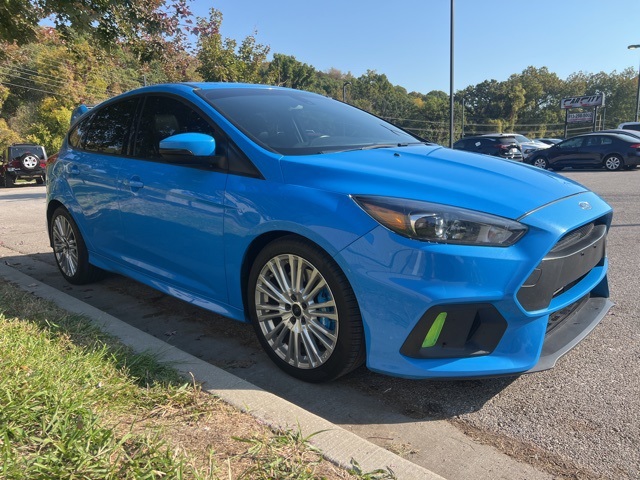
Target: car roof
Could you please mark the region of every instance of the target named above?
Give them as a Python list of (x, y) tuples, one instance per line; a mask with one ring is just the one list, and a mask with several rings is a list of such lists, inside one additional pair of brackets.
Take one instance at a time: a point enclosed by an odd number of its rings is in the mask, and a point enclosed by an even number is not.
[(599, 132), (594, 132), (597, 133), (614, 133), (618, 134), (631, 135), (631, 136), (640, 138), (640, 131), (629, 130), (617, 129), (606, 129), (608, 130), (603, 130)]

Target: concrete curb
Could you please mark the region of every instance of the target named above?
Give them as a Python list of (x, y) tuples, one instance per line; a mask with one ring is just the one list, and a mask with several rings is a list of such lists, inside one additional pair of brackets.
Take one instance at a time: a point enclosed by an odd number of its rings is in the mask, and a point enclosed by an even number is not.
[(205, 390), (268, 425), (277, 428), (300, 430), (304, 437), (320, 431), (309, 442), (321, 450), (327, 459), (347, 469), (355, 459), (365, 473), (389, 467), (399, 480), (436, 480), (442, 477), (394, 454), (332, 423), (254, 385), (141, 331), (102, 311), (30, 277), (7, 265), (0, 263), (0, 276), (24, 290), (44, 299), (52, 301), (64, 310), (85, 316), (104, 331), (116, 337), (137, 352), (152, 351), (163, 362), (171, 363), (173, 367), (186, 376), (193, 375), (197, 381), (202, 383)]

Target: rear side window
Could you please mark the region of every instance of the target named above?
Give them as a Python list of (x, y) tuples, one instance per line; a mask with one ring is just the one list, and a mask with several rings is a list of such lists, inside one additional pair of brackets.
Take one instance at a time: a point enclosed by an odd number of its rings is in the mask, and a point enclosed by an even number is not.
[(84, 140), (84, 149), (88, 151), (107, 154), (121, 154), (125, 153), (131, 123), (135, 110), (137, 99), (128, 99), (123, 101), (105, 106), (101, 108), (90, 117), (87, 131)]
[(640, 131), (640, 123), (635, 123), (633, 124), (622, 125), (622, 129), (629, 130)]
[(87, 128), (86, 128), (89, 122), (91, 117), (90, 117), (78, 123), (71, 131), (68, 138), (68, 143), (71, 147), (76, 148), (82, 148), (83, 137), (86, 132)]

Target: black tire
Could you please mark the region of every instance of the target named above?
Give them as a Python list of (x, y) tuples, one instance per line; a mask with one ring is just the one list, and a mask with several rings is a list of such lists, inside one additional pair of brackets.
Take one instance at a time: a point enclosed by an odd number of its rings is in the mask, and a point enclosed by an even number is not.
[(10, 188), (15, 186), (15, 181), (17, 180), (13, 178), (9, 173), (5, 173), (4, 179), (4, 185), (6, 188)]
[(35, 169), (39, 166), (40, 162), (39, 158), (35, 155), (31, 153), (26, 153), (20, 157), (20, 162), (22, 166), (25, 170), (31, 171)]
[(75, 222), (67, 210), (63, 207), (59, 207), (54, 212), (51, 218), (49, 228), (54, 250), (54, 256), (59, 269), (64, 278), (71, 284), (81, 285), (93, 282), (102, 276), (103, 272), (102, 270), (90, 264), (88, 260), (88, 251), (83, 238)]
[(354, 293), (345, 275), (329, 255), (313, 243), (297, 237), (289, 236), (273, 241), (260, 252), (254, 262), (249, 275), (246, 298), (250, 318), (262, 347), (277, 366), (290, 375), (304, 381), (316, 383), (332, 380), (351, 371), (362, 364), (365, 358), (364, 336), (361, 315)]
[(531, 164), (542, 169), (546, 169), (550, 167), (546, 158), (542, 156), (539, 156), (532, 159)]
[(610, 171), (614, 171), (621, 170), (624, 166), (624, 160), (617, 154), (607, 155), (603, 161), (603, 166), (606, 170)]

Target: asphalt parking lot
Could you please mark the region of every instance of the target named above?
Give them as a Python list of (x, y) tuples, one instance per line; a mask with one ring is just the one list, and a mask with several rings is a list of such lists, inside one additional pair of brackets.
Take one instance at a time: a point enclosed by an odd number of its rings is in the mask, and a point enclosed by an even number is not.
[[(508, 473), (510, 459), (496, 455), (490, 459), (484, 444), (532, 467), (525, 478), (640, 478), (640, 302), (638, 298), (640, 290), (640, 170), (617, 172), (568, 170), (562, 174), (588, 186), (611, 204), (615, 212), (608, 245), (611, 297), (616, 305), (589, 337), (559, 361), (554, 370), (513, 378), (451, 382), (411, 381), (382, 376), (361, 369), (330, 385), (312, 386), (285, 378), (263, 356), (250, 328), (189, 306), (122, 277), (112, 276), (94, 286), (72, 287), (63, 283), (54, 266), (46, 236), (43, 186), (25, 185), (12, 189), (0, 189), (0, 253), (2, 260), (41, 281), (57, 287), (225, 369), (291, 401), (448, 478), (516, 478)], [(464, 456), (456, 461), (443, 458), (442, 451), (470, 437), (474, 439), (465, 444)]]

